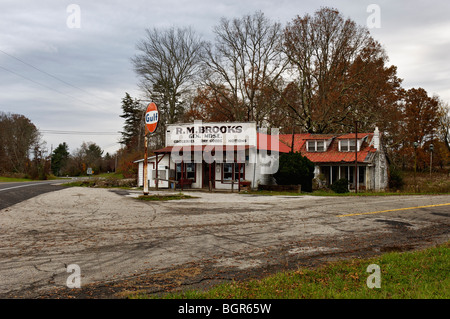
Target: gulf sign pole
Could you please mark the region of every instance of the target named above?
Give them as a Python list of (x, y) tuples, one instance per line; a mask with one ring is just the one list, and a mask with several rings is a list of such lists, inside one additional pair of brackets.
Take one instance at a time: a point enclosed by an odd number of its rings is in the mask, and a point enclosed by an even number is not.
[[(144, 195), (148, 195), (148, 141), (148, 137), (156, 131), (159, 119), (159, 113), (156, 104), (152, 102), (148, 105), (146, 110), (144, 119), (145, 123), (145, 129), (144, 142), (145, 152), (143, 166), (143, 180), (144, 178), (143, 187), (143, 191)], [(158, 168), (156, 162), (156, 171)]]

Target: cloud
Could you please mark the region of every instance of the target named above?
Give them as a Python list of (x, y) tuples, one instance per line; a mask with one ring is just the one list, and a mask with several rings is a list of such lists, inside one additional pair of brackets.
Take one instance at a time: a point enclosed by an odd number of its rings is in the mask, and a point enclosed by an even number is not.
[[(349, 0), (311, 1), (284, 0), (242, 1), (178, 0), (156, 1), (133, 0), (129, 1), (62, 1), (58, 0), (34, 1), (19, 1), (3, 0), (0, 15), (0, 49), (72, 85), (68, 85), (0, 52), (0, 66), (16, 73), (0, 70), (0, 110), (23, 114), (31, 119), (41, 130), (108, 131), (122, 131), (121, 100), (127, 92), (137, 98), (141, 97), (130, 59), (136, 53), (135, 44), (145, 36), (145, 27), (191, 26), (206, 39), (212, 40), (212, 29), (221, 17), (234, 18), (260, 9), (267, 17), (284, 24), (298, 15), (312, 14), (322, 6), (334, 7), (358, 23), (364, 25), (369, 14), (366, 9), (373, 1), (353, 1)], [(422, 87), (430, 93), (436, 93), (446, 101), (450, 101), (450, 72), (447, 57), (450, 48), (448, 15), (450, 4), (446, 1), (425, 2), (416, 1), (376, 1), (381, 10), (381, 29), (370, 29), (371, 35), (385, 46), (391, 63), (398, 66), (398, 75), (404, 79), (405, 86)], [(101, 146), (109, 145), (108, 151), (112, 152), (119, 147), (116, 136), (44, 135), (49, 147), (66, 141), (71, 149), (75, 149), (84, 141), (98, 141)], [(67, 6), (72, 3), (78, 4), (80, 8), (80, 28), (69, 28)]]

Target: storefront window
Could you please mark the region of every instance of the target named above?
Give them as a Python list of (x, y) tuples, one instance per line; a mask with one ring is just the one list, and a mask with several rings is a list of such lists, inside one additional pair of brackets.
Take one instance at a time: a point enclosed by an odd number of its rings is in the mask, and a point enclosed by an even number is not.
[(182, 171), (181, 167), (181, 163), (177, 163), (176, 166), (176, 180), (180, 180), (182, 176), (181, 177), (182, 173), (183, 173), (183, 178), (190, 179), (194, 180), (195, 183), (196, 172), (195, 171), (196, 167), (195, 163), (183, 163), (183, 172)]
[[(231, 182), (234, 174), (234, 181), (238, 181), (239, 179), (239, 163), (224, 163), (223, 166), (223, 182)], [(240, 175), (241, 181), (245, 179), (245, 164), (241, 162), (240, 169)], [(234, 171), (233, 168), (233, 164), (234, 166)]]
[(195, 180), (195, 163), (186, 163), (186, 177), (187, 179), (191, 179)]

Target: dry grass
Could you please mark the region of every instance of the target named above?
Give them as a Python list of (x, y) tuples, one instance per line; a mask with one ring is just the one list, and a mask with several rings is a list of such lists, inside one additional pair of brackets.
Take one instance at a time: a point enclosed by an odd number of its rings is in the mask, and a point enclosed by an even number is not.
[(403, 179), (405, 184), (402, 190), (404, 192), (431, 193), (450, 193), (450, 172), (432, 172), (431, 177), (429, 172), (416, 172), (416, 176), (414, 178), (414, 172), (408, 171), (403, 173)]

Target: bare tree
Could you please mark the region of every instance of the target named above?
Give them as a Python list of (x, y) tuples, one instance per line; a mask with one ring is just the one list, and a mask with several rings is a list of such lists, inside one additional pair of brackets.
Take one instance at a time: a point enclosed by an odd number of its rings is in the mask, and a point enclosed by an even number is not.
[(182, 117), (184, 111), (183, 102), (184, 96), (192, 90), (194, 81), (198, 75), (199, 63), (203, 50), (203, 43), (199, 36), (190, 28), (178, 28), (173, 27), (165, 29), (159, 29), (155, 28), (146, 30), (146, 37), (137, 44), (137, 50), (140, 52), (132, 58), (135, 71), (141, 79), (140, 86), (148, 98), (153, 100), (159, 106), (160, 112), (160, 125), (163, 126), (158, 132), (164, 136), (165, 128), (165, 124), (174, 123)]
[(203, 65), (205, 86), (210, 89), (223, 107), (228, 108), (229, 117), (235, 120), (246, 121), (256, 121), (258, 125), (262, 125), (273, 107), (274, 103), (264, 103), (268, 99), (263, 99), (264, 95), (268, 95), (273, 83), (277, 81), (284, 69), (284, 61), (280, 51), (282, 28), (280, 23), (273, 23), (261, 12), (257, 12), (252, 15), (246, 15), (241, 18), (230, 19), (222, 18), (219, 24), (213, 29), (216, 36), (214, 45), (210, 43), (207, 47), (206, 54)]
[[(321, 8), (312, 17), (308, 14), (302, 17), (298, 17), (286, 26), (284, 37), (284, 50), (289, 62), (291, 72), (294, 80), (286, 88), (290, 91), (284, 92), (284, 101), (291, 113), (307, 132), (323, 133), (341, 130), (346, 126), (353, 125), (354, 120), (363, 121), (361, 117), (370, 117), (372, 108), (379, 106), (378, 100), (388, 100), (387, 93), (397, 90), (401, 81), (395, 77), (395, 67), (386, 69), (385, 64), (387, 57), (380, 44), (371, 37), (367, 28), (358, 25), (350, 19), (345, 19), (337, 10), (329, 8)], [(368, 119), (364, 121), (373, 123), (374, 119)]]

